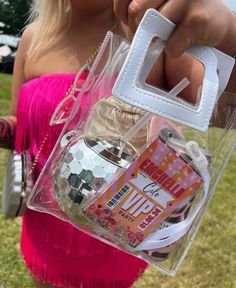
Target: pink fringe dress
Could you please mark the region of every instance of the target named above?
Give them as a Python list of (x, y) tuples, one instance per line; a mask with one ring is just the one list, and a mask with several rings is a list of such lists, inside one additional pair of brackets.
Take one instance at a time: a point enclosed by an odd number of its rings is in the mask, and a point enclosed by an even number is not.
[[(58, 287), (78, 287), (89, 288), (96, 287), (100, 288), (131, 287), (134, 282), (146, 268), (147, 264), (141, 260), (103, 243), (79, 231), (69, 224), (47, 214), (37, 212), (27, 209), (23, 218), (21, 245), (21, 249), (23, 257), (28, 268), (36, 279), (45, 283)], [(19, 94), (17, 118), (17, 131), (15, 147), (18, 152), (28, 148), (34, 158), (35, 157), (49, 128), (49, 121), (55, 109), (59, 103), (65, 96), (74, 79), (75, 75), (65, 74), (51, 74), (34, 79), (29, 81), (24, 84)], [(62, 126), (53, 127), (53, 133), (49, 133), (49, 137), (46, 145), (41, 152), (35, 173), (37, 177), (46, 161), (60, 133)]]

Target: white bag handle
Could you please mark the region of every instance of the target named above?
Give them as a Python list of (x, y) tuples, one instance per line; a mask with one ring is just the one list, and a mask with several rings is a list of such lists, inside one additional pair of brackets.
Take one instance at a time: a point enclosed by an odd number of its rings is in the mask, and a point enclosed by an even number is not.
[[(234, 65), (234, 59), (212, 48), (200, 46), (191, 47), (188, 51), (192, 56), (204, 65), (205, 69), (205, 73), (203, 82), (201, 99), (198, 107), (191, 105), (169, 93), (160, 89), (150, 86), (145, 83), (147, 76), (153, 67), (155, 62), (163, 51), (165, 47), (165, 42), (170, 36), (175, 28), (175, 24), (170, 21), (154, 9), (148, 9), (137, 30), (127, 57), (112, 91), (114, 96), (128, 103), (158, 115), (202, 131), (207, 131), (215, 103), (225, 88), (228, 81)], [(155, 36), (159, 38), (158, 44), (152, 55), (144, 62), (146, 56), (152, 41)]]

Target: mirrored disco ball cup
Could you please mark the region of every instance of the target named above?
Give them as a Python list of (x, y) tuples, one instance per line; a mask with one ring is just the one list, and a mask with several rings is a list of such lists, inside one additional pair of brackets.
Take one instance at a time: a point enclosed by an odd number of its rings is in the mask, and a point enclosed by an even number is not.
[(76, 218), (82, 204), (86, 204), (87, 201), (94, 198), (101, 187), (110, 182), (120, 168), (127, 168), (135, 154), (134, 149), (128, 144), (121, 143), (118, 139), (116, 140), (88, 139), (81, 139), (77, 142), (72, 142), (69, 147), (67, 147), (59, 161), (58, 161), (54, 170), (54, 192), (59, 205), (62, 210), (74, 218)]

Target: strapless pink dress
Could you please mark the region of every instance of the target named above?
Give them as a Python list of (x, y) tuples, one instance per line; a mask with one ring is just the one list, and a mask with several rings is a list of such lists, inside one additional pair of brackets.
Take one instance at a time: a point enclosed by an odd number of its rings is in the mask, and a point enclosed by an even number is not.
[[(23, 257), (28, 268), (37, 280), (47, 283), (56, 287), (78, 287), (89, 288), (96, 287), (100, 288), (131, 287), (134, 282), (146, 268), (147, 264), (141, 260), (125, 253), (93, 238), (79, 231), (71, 225), (47, 214), (32, 211), (28, 209), (23, 217), (22, 235), (21, 242), (21, 249)], [(65, 97), (66, 93), (73, 82), (75, 76), (66, 74), (53, 74), (34, 79), (24, 84), (20, 92), (18, 104), (17, 121), (16, 150), (20, 151), (29, 148), (33, 157), (36, 155), (45, 136), (48, 128), (50, 119), (55, 109), (61, 100)], [(46, 161), (62, 129), (62, 125), (57, 125), (54, 129), (40, 155), (35, 175), (37, 177)]]

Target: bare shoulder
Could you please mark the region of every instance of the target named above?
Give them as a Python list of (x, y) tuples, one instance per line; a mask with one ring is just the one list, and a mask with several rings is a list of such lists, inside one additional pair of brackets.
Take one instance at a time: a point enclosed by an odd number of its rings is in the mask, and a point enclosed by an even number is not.
[(31, 44), (34, 32), (36, 28), (37, 23), (33, 23), (29, 25), (28, 25), (24, 31), (21, 38), (20, 44), (18, 49), (19, 53), (21, 52), (25, 55), (26, 55), (28, 51)]
[(25, 65), (27, 58), (28, 51), (31, 44), (32, 39), (34, 31), (35, 24), (33, 23), (26, 28), (23, 33), (21, 39), (19, 46), (17, 50), (16, 59), (15, 59), (13, 76), (12, 87), (12, 93), (11, 110), (13, 115), (17, 114), (16, 113), (16, 108), (18, 96), (21, 86), (28, 80), (25, 71)]

